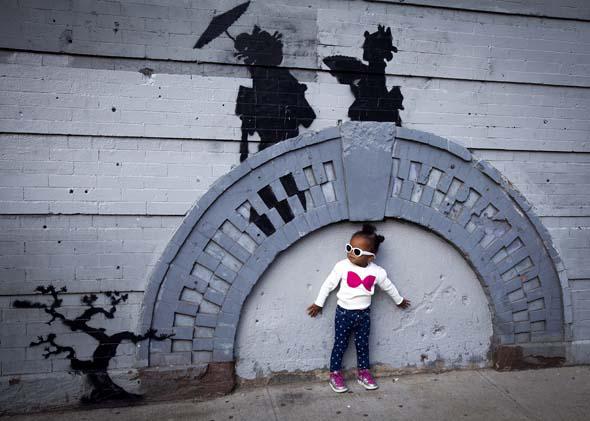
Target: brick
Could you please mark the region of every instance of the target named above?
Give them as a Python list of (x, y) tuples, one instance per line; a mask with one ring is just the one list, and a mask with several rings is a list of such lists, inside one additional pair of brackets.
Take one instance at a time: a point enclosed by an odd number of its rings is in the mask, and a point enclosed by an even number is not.
[(190, 202), (161, 202), (157, 203), (146, 203), (146, 211), (148, 214), (163, 215), (185, 215), (190, 207)]
[(98, 151), (94, 150), (87, 150), (65, 149), (50, 149), (50, 159), (53, 161), (98, 161)]
[(146, 161), (146, 152), (142, 150), (99, 150), (98, 154), (99, 161), (106, 162), (142, 162)]
[(183, 366), (191, 364), (191, 352), (175, 352), (171, 353), (167, 352), (159, 352), (150, 354), (150, 365), (161, 366), (176, 366), (174, 365)]
[(212, 314), (198, 313), (197, 316), (196, 321), (196, 325), (200, 326), (211, 327), (215, 327), (217, 324), (217, 315)]
[(104, 202), (99, 204), (98, 212), (101, 214), (134, 214), (134, 215), (147, 213), (146, 204), (145, 202), (139, 202), (135, 203), (127, 202)]
[(192, 342), (192, 349), (195, 351), (213, 351), (213, 338), (195, 338)]
[(35, 373), (47, 373), (51, 372), (51, 360), (34, 360), (32, 361), (23, 361), (18, 363), (18, 364), (2, 362), (2, 375), (32, 374)]
[(48, 186), (48, 176), (44, 174), (20, 174), (16, 175), (8, 174), (2, 174), (0, 178), (0, 186), (7, 186), (11, 187), (22, 186), (26, 186), (39, 187)]
[(204, 298), (209, 301), (218, 305), (220, 305), (223, 303), (225, 296), (222, 292), (211, 288), (209, 288), (205, 294)]

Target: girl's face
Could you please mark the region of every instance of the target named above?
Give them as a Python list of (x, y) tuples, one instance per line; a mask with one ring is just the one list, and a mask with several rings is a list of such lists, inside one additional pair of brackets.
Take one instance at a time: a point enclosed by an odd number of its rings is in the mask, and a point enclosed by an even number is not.
[[(372, 242), (367, 238), (359, 235), (351, 238), (350, 243), (353, 248), (359, 248), (362, 250), (370, 252), (372, 251)], [(365, 267), (373, 260), (374, 260), (374, 256), (360, 255), (362, 256), (355, 256), (352, 251), (346, 254), (350, 262), (358, 266)]]

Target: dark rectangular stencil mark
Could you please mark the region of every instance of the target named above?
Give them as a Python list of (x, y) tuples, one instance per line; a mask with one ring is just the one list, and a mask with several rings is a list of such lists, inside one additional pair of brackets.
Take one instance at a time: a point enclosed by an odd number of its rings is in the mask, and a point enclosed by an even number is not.
[(270, 185), (268, 185), (257, 191), (260, 197), (269, 209), (275, 208), (285, 223), (287, 223), (293, 219), (294, 219), (293, 213), (287, 201), (287, 200), (278, 201)]
[(297, 186), (294, 178), (291, 172), (288, 174), (280, 177), (280, 181), (288, 196), (290, 197), (294, 195), (297, 195), (301, 203), (304, 210), (306, 210), (306, 201), (304, 192), (299, 190)]
[(274, 227), (269, 219), (267, 215), (259, 215), (256, 210), (252, 207), (250, 210), (249, 222), (253, 222), (266, 236), (270, 236), (276, 231)]
[[(294, 219), (294, 214), (287, 199), (278, 200), (270, 184), (260, 189), (257, 193), (267, 208), (271, 209), (275, 208), (283, 221), (287, 223)], [(258, 213), (248, 202), (247, 206), (242, 209), (244, 213), (249, 214), (248, 221), (253, 223), (267, 236), (273, 235), (276, 229), (267, 215)], [(305, 192), (299, 190), (292, 173), (289, 173), (279, 178), (281, 185), (288, 197), (297, 196), (302, 205), (303, 209), (307, 211), (307, 200), (305, 196)], [(238, 208), (239, 212), (242, 208)]]

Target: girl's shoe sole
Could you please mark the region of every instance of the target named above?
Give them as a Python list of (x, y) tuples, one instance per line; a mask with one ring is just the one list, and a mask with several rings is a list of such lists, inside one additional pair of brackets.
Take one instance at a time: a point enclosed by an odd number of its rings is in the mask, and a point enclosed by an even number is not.
[(373, 386), (375, 387), (368, 386), (362, 382), (363, 381), (357, 379), (357, 382), (361, 385), (366, 389), (369, 390), (373, 390), (378, 389), (378, 386)]
[(339, 393), (347, 392), (348, 390), (348, 388), (346, 388), (342, 390), (338, 390), (333, 386), (331, 382), (329, 382), (330, 387), (331, 387), (334, 392)]

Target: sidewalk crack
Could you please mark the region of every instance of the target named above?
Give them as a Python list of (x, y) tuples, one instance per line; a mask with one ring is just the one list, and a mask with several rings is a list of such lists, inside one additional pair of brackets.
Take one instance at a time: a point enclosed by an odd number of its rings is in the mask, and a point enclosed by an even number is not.
[(483, 372), (479, 370), (476, 370), (479, 375), (488, 383), (499, 392), (503, 396), (514, 403), (523, 413), (524, 416), (528, 419), (538, 421), (542, 421), (538, 418), (519, 402), (515, 399), (498, 385), (490, 378)]
[(276, 412), (275, 409), (275, 405), (271, 395), (270, 394), (268, 387), (269, 386), (265, 386), (265, 390), (270, 401), (272, 410), (273, 411), (274, 419), (276, 421), (278, 421), (278, 417)]

